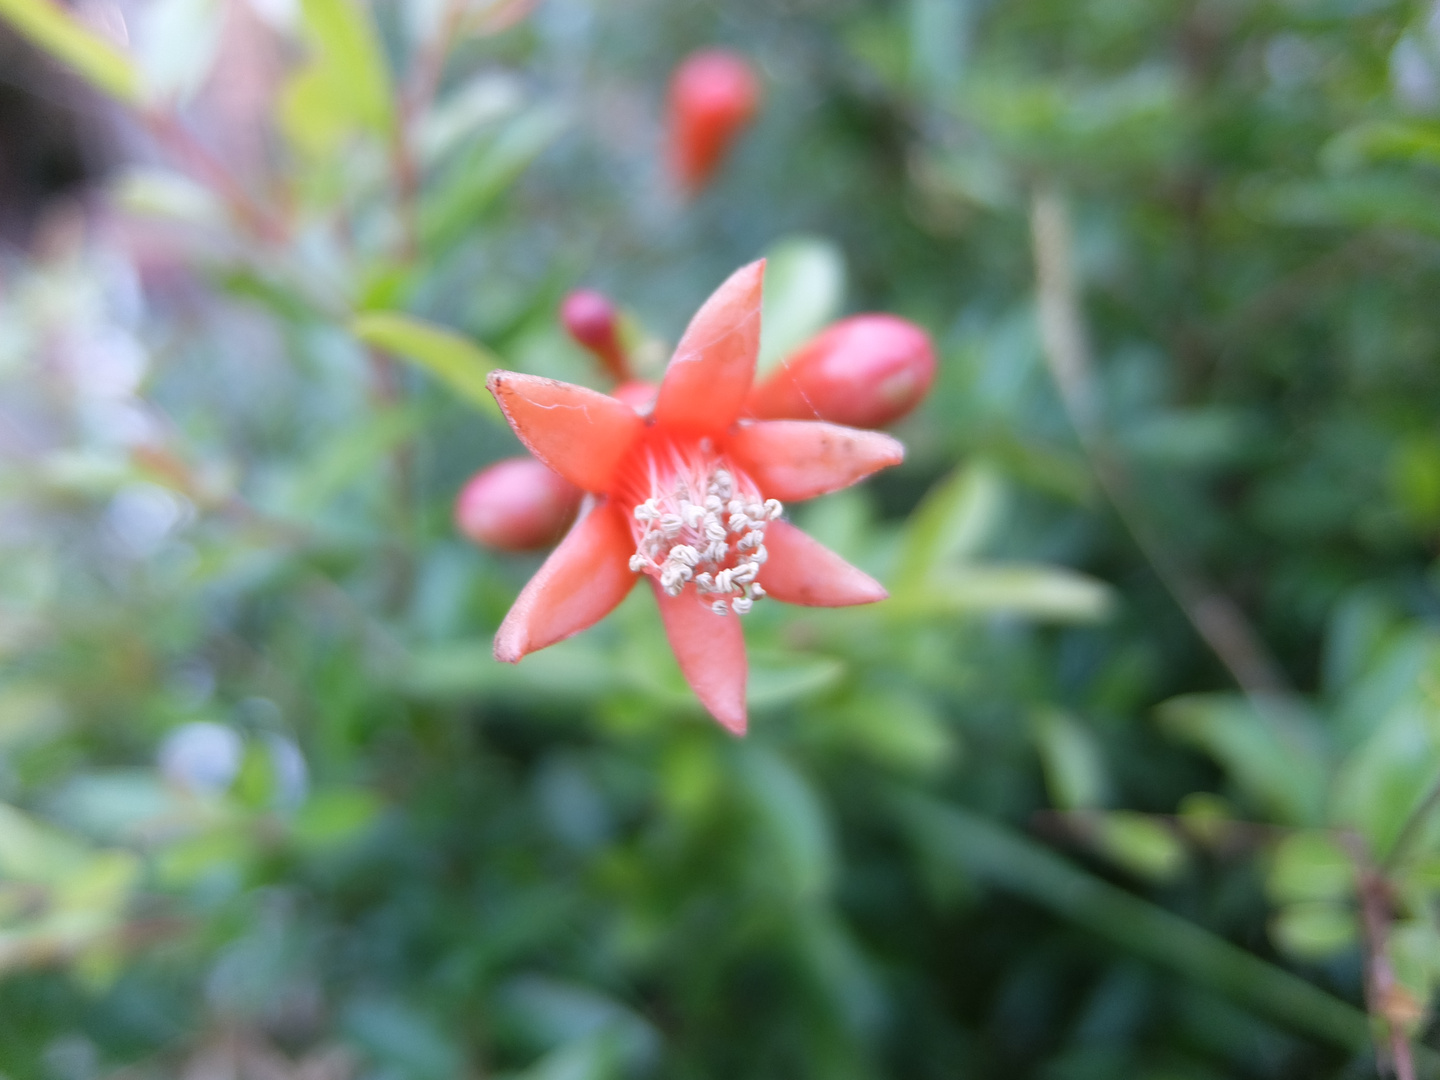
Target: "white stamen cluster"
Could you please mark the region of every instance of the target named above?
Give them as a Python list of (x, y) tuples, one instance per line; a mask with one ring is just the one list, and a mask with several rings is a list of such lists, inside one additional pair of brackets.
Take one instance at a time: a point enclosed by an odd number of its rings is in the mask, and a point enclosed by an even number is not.
[(678, 596), (691, 582), (700, 596), (712, 599), (710, 607), (719, 616), (733, 610), (738, 615), (746, 614), (765, 593), (755, 578), (767, 557), (764, 539), (766, 525), (780, 515), (784, 507), (775, 499), (761, 501), (758, 495), (738, 491), (734, 476), (722, 466), (711, 471), (701, 496), (683, 479), (678, 480), (671, 497), (654, 496), (633, 508), (639, 536), (636, 554), (630, 559), (631, 570), (653, 574), (669, 596)]

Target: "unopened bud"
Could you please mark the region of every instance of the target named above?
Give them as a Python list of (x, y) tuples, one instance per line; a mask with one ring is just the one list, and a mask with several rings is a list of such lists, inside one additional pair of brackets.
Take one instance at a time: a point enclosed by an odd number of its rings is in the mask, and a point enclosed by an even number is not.
[(817, 419), (859, 428), (878, 428), (899, 419), (918, 405), (930, 388), (936, 372), (936, 357), (931, 339), (923, 329), (903, 319), (888, 314), (864, 314), (838, 321), (793, 353), (762, 382), (753, 388), (747, 402), (747, 412), (760, 419)]
[(725, 50), (711, 49), (692, 53), (673, 71), (669, 92), (669, 155), (672, 174), (683, 189), (692, 194), (705, 186), (738, 134), (754, 116), (760, 104), (760, 82), (748, 60)]
[(628, 358), (620, 341), (618, 313), (612, 302), (600, 292), (588, 289), (577, 289), (568, 294), (560, 306), (560, 319), (566, 330), (575, 341), (594, 355), (617, 381), (625, 381), (629, 376)]
[(532, 457), (518, 457), (500, 461), (476, 473), (463, 487), (456, 499), (454, 515), (458, 529), (474, 542), (506, 551), (529, 551), (549, 546), (562, 536), (574, 520), (582, 495), (580, 490)]

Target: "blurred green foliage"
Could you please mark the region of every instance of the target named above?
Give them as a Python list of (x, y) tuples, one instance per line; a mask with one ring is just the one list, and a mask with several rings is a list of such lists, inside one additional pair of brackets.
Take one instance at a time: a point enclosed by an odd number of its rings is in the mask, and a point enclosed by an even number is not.
[[(45, 0), (0, 0), (0, 17), (106, 95), (137, 150), (93, 201), (53, 212), (29, 248), (0, 258), (0, 1067), (6, 1080), (175, 1077), (594, 1080), (610, 1077), (1144, 1077), (1365, 1077), (1412, 1043), (1420, 1076), (1440, 1060), (1424, 1043), (1440, 971), (1440, 611), (1434, 557), (1440, 518), (1440, 182), (1440, 10), (1393, 0), (941, 0), (680, 4), (570, 0), (310, 0), (286, 3), (135, 0), (129, 43)], [(452, 532), (449, 503), (466, 476), (516, 445), (481, 389), (496, 364), (593, 385), (601, 378), (555, 322), (558, 298), (583, 282), (626, 305), (627, 336), (652, 375), (698, 302), (736, 265), (770, 253), (763, 356), (770, 364), (840, 313), (887, 309), (934, 332), (943, 366), (931, 401), (897, 431), (911, 451), (904, 467), (795, 511), (809, 532), (889, 584), (893, 599), (869, 609), (816, 611), (761, 604), (750, 617), (752, 735), (733, 741), (698, 709), (645, 598), (513, 669), (491, 661), (489, 637), (537, 560), (472, 550)], [(688, 50), (718, 42), (748, 54), (764, 75), (766, 107), (708, 191), (685, 203), (664, 182), (661, 115), (666, 74)]]

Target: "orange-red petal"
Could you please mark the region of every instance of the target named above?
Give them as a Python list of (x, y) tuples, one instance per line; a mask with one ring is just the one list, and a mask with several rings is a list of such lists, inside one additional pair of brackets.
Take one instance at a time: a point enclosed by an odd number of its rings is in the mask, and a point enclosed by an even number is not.
[(732, 434), (727, 448), (735, 463), (755, 481), (764, 495), (786, 501), (799, 501), (850, 486), (879, 469), (901, 463), (904, 457), (904, 445), (886, 434), (815, 421), (793, 420), (772, 420), (742, 425)]
[(651, 578), (656, 598), (669, 642), (685, 678), (707, 711), (732, 734), (743, 735), (747, 726), (746, 687), (748, 668), (740, 617), (733, 614), (717, 615), (690, 590), (672, 598)]
[(635, 546), (626, 517), (611, 504), (601, 503), (575, 525), (523, 589), (498, 630), (494, 643), (494, 656), (499, 660), (513, 664), (529, 653), (542, 649), (593, 625), (618, 605), (633, 585), (637, 575), (627, 567)]
[(579, 487), (590, 492), (606, 492), (619, 463), (641, 433), (645, 423), (630, 406), (607, 395), (561, 381), (507, 371), (493, 371), (486, 382), (516, 434), (536, 458)]
[(764, 259), (738, 269), (708, 298), (691, 321), (667, 367), (655, 406), (654, 419), (664, 426), (706, 433), (722, 433), (739, 415), (754, 376), (759, 344)]
[(758, 575), (759, 582), (771, 598), (792, 604), (823, 607), (839, 607), (875, 602), (887, 598), (888, 593), (880, 583), (847, 562), (799, 529), (783, 520), (775, 520), (766, 527), (765, 546), (768, 556)]

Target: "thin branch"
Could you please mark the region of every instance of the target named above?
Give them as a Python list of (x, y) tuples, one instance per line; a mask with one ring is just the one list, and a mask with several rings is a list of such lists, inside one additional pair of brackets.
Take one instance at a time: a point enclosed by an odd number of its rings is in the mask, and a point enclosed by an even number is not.
[(276, 243), (284, 240), (287, 230), (283, 223), (254, 201), (221, 161), (189, 133), (172, 114), (155, 111), (145, 111), (139, 115), (144, 125), (154, 138), (174, 156), (183, 168), (217, 194), (246, 229), (266, 242)]
[(1093, 367), (1073, 270), (1068, 212), (1058, 193), (1041, 188), (1033, 197), (1031, 213), (1032, 236), (1036, 263), (1038, 314), (1044, 354), (1067, 414), (1101, 486), (1130, 534), (1192, 625), (1248, 696), (1262, 699), (1293, 695), (1281, 668), (1232, 599), (1210, 586), (1180, 555), (1162, 541), (1135, 499), (1128, 472), (1104, 435), (1094, 391)]
[(1406, 1024), (1416, 1022), (1424, 1012), (1397, 980), (1386, 948), (1393, 911), (1392, 890), (1371, 859), (1364, 841), (1351, 830), (1344, 835), (1343, 841), (1355, 865), (1366, 956), (1365, 982), (1368, 1011), (1378, 1020), (1384, 1032), (1389, 1053), (1389, 1065), (1397, 1080), (1416, 1080), (1413, 1049), (1405, 1032)]

